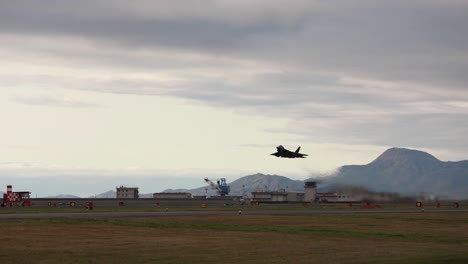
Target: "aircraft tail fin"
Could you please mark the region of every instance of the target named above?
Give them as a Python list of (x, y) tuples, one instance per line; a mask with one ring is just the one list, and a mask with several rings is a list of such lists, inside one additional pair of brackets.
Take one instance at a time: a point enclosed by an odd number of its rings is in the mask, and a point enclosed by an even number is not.
[(295, 153), (299, 153), (301, 147), (299, 146), (295, 152)]

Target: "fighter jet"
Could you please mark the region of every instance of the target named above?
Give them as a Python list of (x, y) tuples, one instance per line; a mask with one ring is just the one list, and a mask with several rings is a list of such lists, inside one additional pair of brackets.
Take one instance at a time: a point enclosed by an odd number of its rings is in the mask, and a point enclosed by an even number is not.
[(281, 145), (280, 145), (276, 147), (278, 151), (269, 155), (273, 155), (277, 157), (292, 158), (305, 158), (305, 156), (309, 156), (307, 154), (303, 154), (299, 153), (301, 147), (299, 146), (295, 152), (290, 151), (286, 149)]

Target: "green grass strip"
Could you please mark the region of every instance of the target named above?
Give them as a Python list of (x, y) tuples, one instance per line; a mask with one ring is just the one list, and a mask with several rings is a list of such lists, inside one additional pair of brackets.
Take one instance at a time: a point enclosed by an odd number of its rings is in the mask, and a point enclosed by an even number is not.
[(41, 219), (21, 220), (21, 222), (39, 222), (45, 224), (65, 224), (78, 225), (95, 224), (110, 225), (127, 226), (143, 228), (174, 229), (208, 230), (215, 231), (254, 232), (265, 232), (291, 234), (296, 234), (320, 236), (346, 237), (369, 238), (392, 239), (426, 242), (435, 242), (453, 244), (459, 244), (468, 243), (468, 238), (452, 237), (427, 234), (415, 233), (382, 232), (378, 231), (366, 231), (346, 229), (321, 228), (317, 227), (285, 226), (267, 225), (237, 224), (213, 223), (192, 223), (173, 221), (167, 221), (123, 219), (98, 219), (88, 218), (84, 219), (66, 218), (60, 218), (56, 219)]

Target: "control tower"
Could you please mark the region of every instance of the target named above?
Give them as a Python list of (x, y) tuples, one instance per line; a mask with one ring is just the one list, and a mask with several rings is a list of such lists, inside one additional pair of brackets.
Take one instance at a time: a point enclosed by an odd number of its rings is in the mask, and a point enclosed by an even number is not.
[(304, 201), (307, 202), (314, 202), (316, 198), (317, 192), (316, 182), (305, 182), (304, 189)]

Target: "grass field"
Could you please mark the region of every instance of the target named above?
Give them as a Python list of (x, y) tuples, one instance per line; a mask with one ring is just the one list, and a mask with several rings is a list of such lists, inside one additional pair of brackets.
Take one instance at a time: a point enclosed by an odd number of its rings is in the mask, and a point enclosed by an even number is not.
[(435, 214), (427, 213), (383, 214), (319, 215), (298, 216), (294, 215), (282, 216), (277, 215), (261, 216), (238, 215), (234, 213), (227, 216), (199, 216), (167, 217), (136, 219), (51, 219), (2, 221), (0, 245), (0, 263), (468, 263), (468, 213)]

